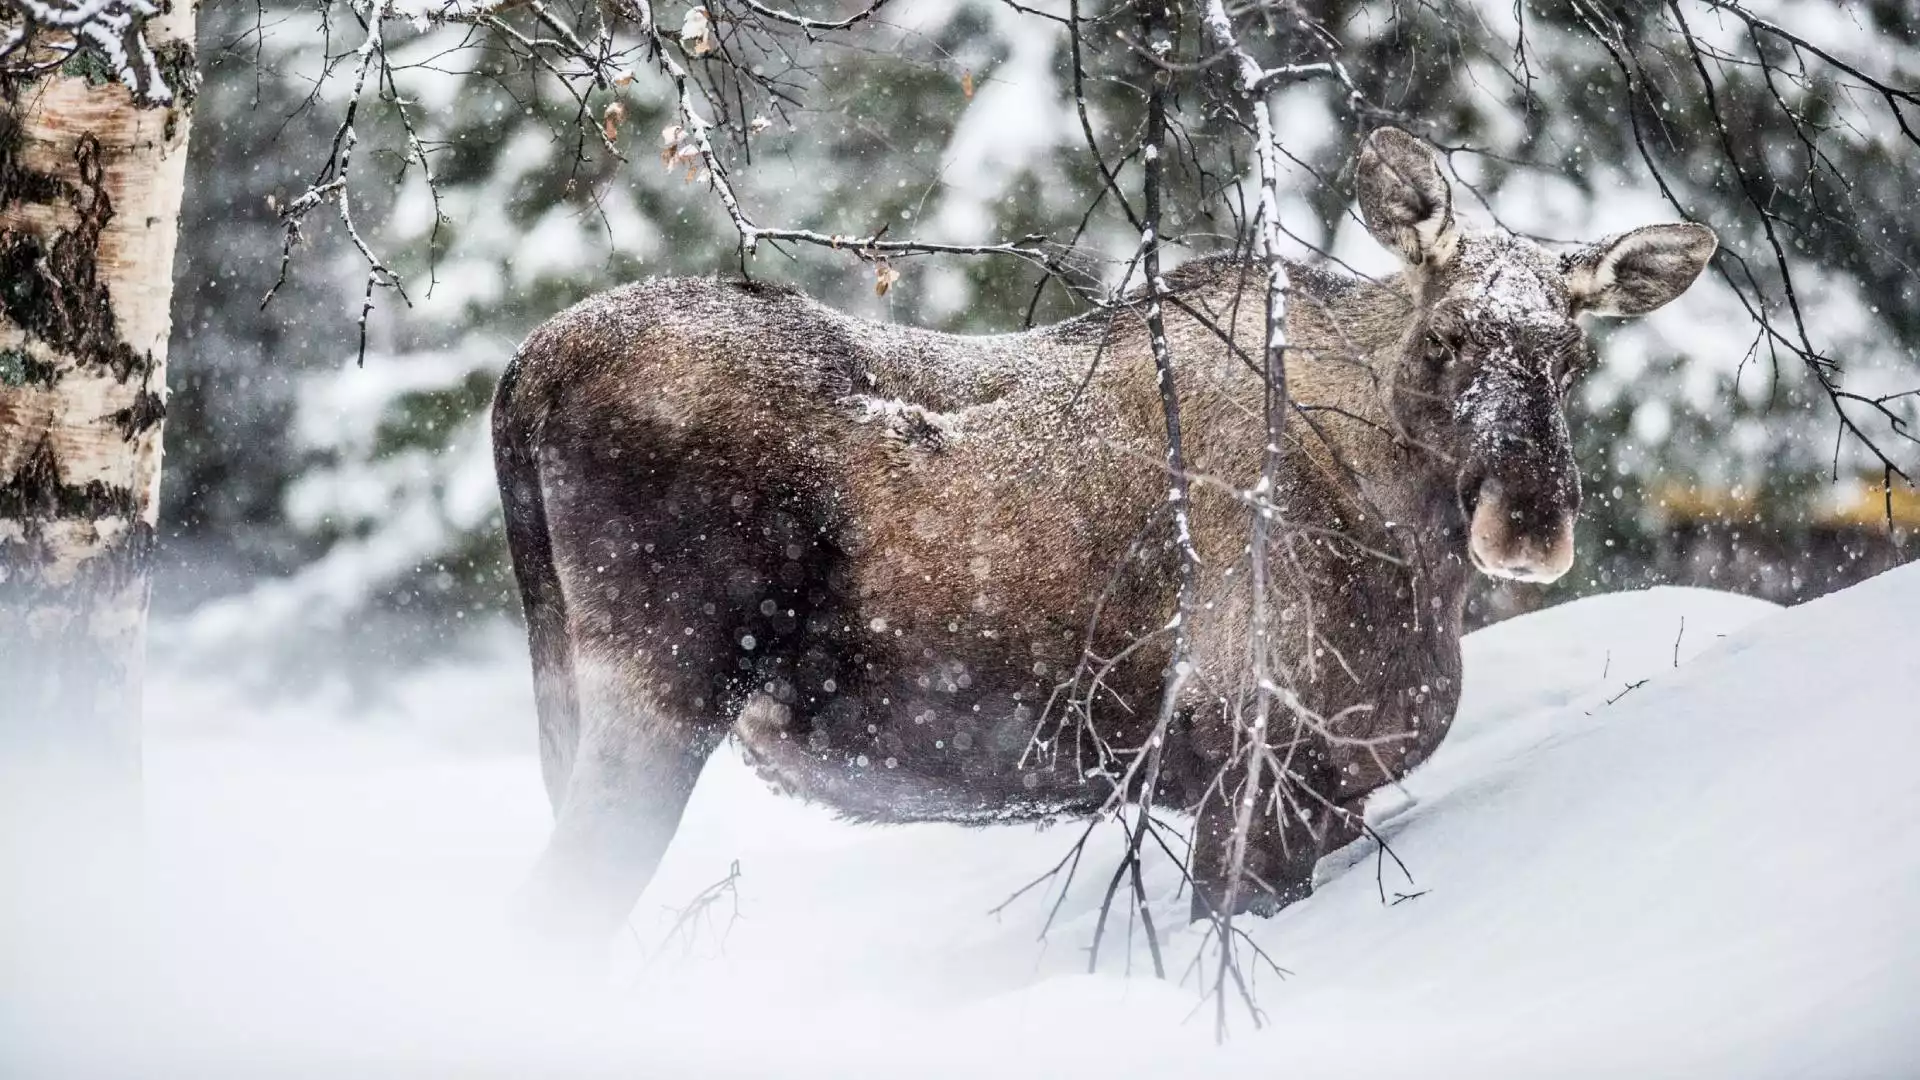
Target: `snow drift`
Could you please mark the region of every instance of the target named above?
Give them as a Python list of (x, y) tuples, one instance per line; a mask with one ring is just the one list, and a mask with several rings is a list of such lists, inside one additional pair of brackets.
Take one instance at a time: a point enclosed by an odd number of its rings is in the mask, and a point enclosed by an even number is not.
[[(507, 642), (491, 658), (414, 675), (379, 718), (343, 701), (264, 711), (206, 686), (158, 686), (149, 763), (149, 879), (118, 924), (85, 936), (94, 946), (0, 966), (0, 1071), (7, 1075), (870, 1076), (1889, 1076), (1920, 1070), (1920, 803), (1914, 791), (1920, 565), (1791, 611), (1712, 591), (1662, 589), (1594, 598), (1504, 623), (1468, 638), (1465, 695), (1456, 729), (1432, 760), (1369, 809), (1412, 880), (1365, 842), (1322, 863), (1316, 896), (1249, 929), (1289, 976), (1259, 978), (1266, 1028), (1234, 1011), (1235, 1037), (1217, 1047), (1194, 984), (1152, 980), (1141, 935), (1110, 942), (1092, 975), (1085, 951), (1119, 836), (1098, 838), (1045, 941), (1036, 940), (1058, 888), (1041, 887), (994, 916), (990, 910), (1060, 859), (1080, 827), (855, 826), (764, 791), (732, 755), (718, 754), (602, 991), (562, 991), (527, 969), (499, 931), (506, 898), (537, 851), (545, 829), (524, 660)], [(1186, 911), (1175, 866), (1159, 864), (1146, 880), (1162, 928)], [(676, 923), (680, 910), (738, 863), (739, 880), (698, 916)], [(1186, 970), (1203, 934), (1176, 928), (1165, 943), (1173, 972)]]

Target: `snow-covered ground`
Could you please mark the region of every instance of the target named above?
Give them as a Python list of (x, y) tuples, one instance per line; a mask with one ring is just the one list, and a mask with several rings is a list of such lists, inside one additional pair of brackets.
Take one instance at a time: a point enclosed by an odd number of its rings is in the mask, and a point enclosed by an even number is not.
[[(1920, 565), (1793, 611), (1705, 591), (1666, 589), (1596, 598), (1504, 623), (1468, 639), (1466, 696), (1454, 733), (1430, 763), (1374, 808), (1412, 883), (1364, 844), (1324, 863), (1315, 896), (1250, 931), (1290, 976), (1259, 978), (1264, 1030), (1234, 1011), (1235, 1035), (1219, 1047), (1194, 985), (1152, 980), (1139, 933), (1084, 973), (1096, 908), (1119, 838), (1090, 851), (1046, 942), (1036, 940), (1055, 892), (1038, 888), (995, 917), (988, 911), (1061, 857), (1079, 828), (864, 827), (765, 792), (731, 753), (717, 755), (602, 990), (563, 989), (528, 969), (501, 931), (507, 899), (540, 846), (545, 826), (523, 656), (505, 636), (490, 656), (419, 673), (386, 703), (317, 700), (265, 709), (228, 698), (219, 683), (156, 684), (148, 756), (150, 882), (133, 907), (141, 934), (104, 929), (95, 955), (40, 968), (32, 984), (0, 986), (0, 1074), (11, 1076), (1185, 1077), (1190, 1076), (1912, 1076), (1920, 1071), (1920, 812), (1913, 776), (1920, 745)], [(1171, 864), (1147, 876), (1175, 973), (1198, 949)], [(674, 912), (738, 863), (734, 893), (674, 934)]]

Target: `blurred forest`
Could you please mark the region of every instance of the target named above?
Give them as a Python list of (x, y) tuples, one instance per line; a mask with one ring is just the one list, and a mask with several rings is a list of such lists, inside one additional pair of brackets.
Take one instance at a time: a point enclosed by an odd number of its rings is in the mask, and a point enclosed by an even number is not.
[[(204, 7), (199, 30), (203, 70), (178, 259), (156, 649), (277, 641), (306, 667), (313, 632), (340, 638), (355, 656), (426, 654), (518, 610), (500, 529), (484, 416), (496, 376), (525, 332), (592, 291), (650, 275), (741, 273), (737, 236), (703, 182), (660, 154), (662, 129), (675, 122), (669, 84), (643, 77), (615, 89), (604, 127), (619, 156), (580, 138), (579, 102), (491, 39), (454, 27), (429, 28), (394, 48), (392, 84), (438, 181), (428, 186), (395, 110), (371, 111), (360, 125), (363, 178), (355, 214), (367, 239), (405, 281), (411, 305), (382, 290), (356, 364), (367, 267), (337, 223), (315, 216), (272, 303), (260, 301), (279, 274), (284, 230), (277, 208), (309, 185), (340, 122), (341, 87), (319, 77), (357, 44), (345, 5), (266, 0)], [(1728, 18), (1711, 25), (1727, 58), (1712, 73), (1734, 160), (1766, 161), (1771, 169), (1734, 175), (1689, 57), (1665, 53), (1662, 5), (1302, 2), (1338, 38), (1357, 96), (1332, 80), (1300, 82), (1273, 98), (1280, 141), (1294, 168), (1282, 215), (1296, 253), (1378, 273), (1391, 267), (1353, 218), (1350, 161), (1359, 137), (1390, 113), (1442, 147), (1462, 191), (1464, 219), (1564, 242), (1685, 215), (1709, 224), (1759, 278), (1772, 273), (1767, 222), (1794, 254), (1796, 301), (1847, 389), (1873, 398), (1920, 388), (1919, 232), (1912, 227), (1920, 148), (1846, 72)], [(1773, 348), (1725, 282), (1706, 279), (1682, 301), (1644, 321), (1596, 328), (1603, 362), (1577, 394), (1573, 422), (1588, 491), (1575, 572), (1552, 587), (1483, 584), (1474, 611), (1479, 622), (1588, 593), (1664, 583), (1709, 585), (1791, 602), (1820, 594), (1920, 553), (1920, 497), (1849, 437), (1804, 363)], [(1137, 238), (1109, 204), (1076, 118), (1065, 34), (993, 0), (916, 0), (888, 10), (856, 44), (806, 43), (782, 78), (795, 97), (728, 150), (742, 198), (779, 224), (869, 236), (881, 227), (961, 244), (1034, 234), (1077, 245), (1096, 280)], [(746, 269), (861, 315), (958, 331), (1004, 331), (1082, 311), (1082, 301), (1013, 260), (925, 257), (896, 260), (899, 280), (879, 296), (873, 266), (827, 250), (762, 247)], [(1920, 21), (1903, 1), (1797, 0), (1754, 7), (1830, 53), (1900, 86), (1920, 84)], [(1231, 224), (1210, 219), (1220, 183), (1195, 152), (1178, 218), (1187, 255), (1231, 246)], [(1088, 85), (1093, 127), (1113, 147), (1136, 126), (1136, 91)], [(1635, 63), (1628, 67), (1580, 22), (1605, 5)], [(1912, 471), (1914, 443), (1882, 442)]]

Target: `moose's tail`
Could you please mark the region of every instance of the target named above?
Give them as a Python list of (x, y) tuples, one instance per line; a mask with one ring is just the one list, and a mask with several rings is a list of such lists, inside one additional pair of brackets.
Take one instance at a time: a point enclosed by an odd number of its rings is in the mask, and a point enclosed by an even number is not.
[(579, 737), (579, 703), (572, 652), (568, 638), (566, 606), (554, 560), (539, 467), (537, 443), (544, 412), (519, 385), (524, 363), (517, 352), (504, 371), (495, 395), (492, 413), (493, 451), (510, 553), (522, 597), (529, 636), (539, 727), (543, 779), (553, 808), (558, 812), (567, 787)]

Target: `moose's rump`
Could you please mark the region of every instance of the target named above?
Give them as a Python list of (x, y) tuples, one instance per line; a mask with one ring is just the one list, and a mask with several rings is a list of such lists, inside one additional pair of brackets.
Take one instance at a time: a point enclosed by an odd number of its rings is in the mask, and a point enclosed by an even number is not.
[[(1081, 372), (1052, 372), (1045, 342), (996, 345), (908, 333), (842, 318), (788, 293), (714, 282), (665, 281), (604, 294), (554, 319), (522, 348), (522, 408), (541, 413), (537, 460), (573, 643), (586, 662), (620, 668), (651, 708), (685, 722), (728, 728), (745, 709), (760, 720), (738, 729), (762, 766), (792, 788), (866, 818), (972, 817), (982, 802), (1040, 813), (1089, 796), (1073, 746), (1028, 755), (1056, 686), (1075, 675), (1095, 597), (1107, 591), (1100, 654), (1111, 656), (1163, 623), (1170, 596), (1158, 596), (1165, 545), (1141, 534), (1162, 491), (1148, 458), (1094, 435), (1087, 412), (1063, 423), (1056, 399)], [(1119, 725), (1150, 711), (1160, 658), (1148, 647), (1106, 675), (1106, 705)], [(978, 372), (991, 364), (1020, 377), (983, 381)], [(920, 795), (874, 801), (882, 790)]]

